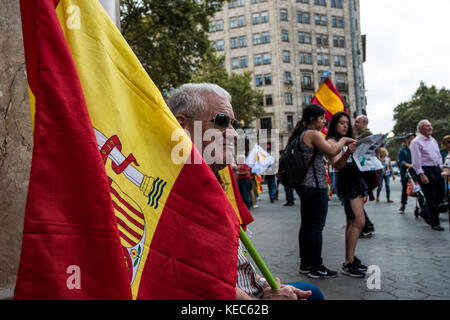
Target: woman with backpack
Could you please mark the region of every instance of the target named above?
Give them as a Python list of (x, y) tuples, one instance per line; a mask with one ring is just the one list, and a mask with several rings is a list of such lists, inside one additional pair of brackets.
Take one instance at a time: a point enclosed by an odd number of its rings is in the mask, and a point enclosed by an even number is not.
[[(341, 272), (346, 275), (357, 278), (363, 278), (367, 269), (355, 255), (356, 245), (360, 234), (365, 225), (364, 204), (364, 199), (369, 189), (352, 156), (356, 149), (356, 142), (343, 149), (341, 153), (331, 158), (332, 165), (334, 166), (336, 173), (336, 178), (337, 194), (343, 205), (347, 218), (347, 222), (345, 234), (345, 261), (342, 267)], [(350, 116), (344, 112), (338, 112), (333, 117), (330, 122), (327, 140), (333, 145), (337, 145), (344, 139), (353, 138)]]
[(295, 189), (301, 200), (301, 224), (299, 232), (300, 260), (301, 259), (299, 273), (306, 274), (312, 278), (332, 278), (337, 276), (337, 272), (328, 269), (323, 265), (323, 261), (321, 256), (322, 248), (322, 233), (326, 219), (328, 207), (328, 199), (326, 175), (324, 159), (324, 155), (331, 157), (338, 155), (345, 145), (348, 145), (356, 142), (356, 140), (349, 138), (342, 139), (340, 142), (333, 145), (326, 141), (320, 131), (326, 123), (325, 115), (325, 110), (321, 107), (317, 105), (309, 105), (303, 111), (303, 117), (297, 124), (289, 140), (288, 145), (291, 143), (298, 143), (305, 164), (307, 164), (307, 170), (303, 180)]

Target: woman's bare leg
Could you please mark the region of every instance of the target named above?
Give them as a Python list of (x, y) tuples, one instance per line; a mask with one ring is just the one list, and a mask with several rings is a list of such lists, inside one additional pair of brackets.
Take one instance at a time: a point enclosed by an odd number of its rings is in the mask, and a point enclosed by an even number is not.
[(351, 207), (353, 212), (355, 216), (355, 220), (347, 220), (346, 237), (346, 259), (345, 263), (353, 262), (355, 254), (356, 246), (360, 234), (365, 225), (364, 206), (364, 202), (363, 198), (359, 197), (351, 201)]

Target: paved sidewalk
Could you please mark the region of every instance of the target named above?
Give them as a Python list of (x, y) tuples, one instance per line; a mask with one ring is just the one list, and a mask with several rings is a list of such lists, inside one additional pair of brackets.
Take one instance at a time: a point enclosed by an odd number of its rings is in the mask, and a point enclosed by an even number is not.
[(366, 210), (375, 227), (376, 231), (373, 238), (359, 239), (356, 254), (365, 264), (379, 266), (381, 273), (381, 290), (370, 290), (367, 285), (368, 279), (356, 279), (340, 274), (340, 268), (345, 259), (344, 242), (345, 216), (340, 203), (335, 196), (330, 200), (327, 220), (324, 232), (322, 256), (327, 267), (339, 271), (339, 276), (334, 279), (311, 279), (306, 275), (298, 275), (298, 232), (300, 224), (299, 202), (297, 194), (294, 207), (284, 207), (285, 200), (284, 189), (280, 184), (279, 200), (272, 204), (268, 199), (267, 189), (265, 185), (257, 208), (251, 210), (255, 221), (249, 227), (252, 241), (274, 276), (280, 277), (283, 282), (303, 281), (316, 284), (323, 292), (327, 299), (357, 300), (438, 299), (450, 300), (450, 238), (448, 214), (441, 214), (441, 225), (445, 228), (444, 232), (433, 231), (423, 220), (414, 217), (415, 198), (409, 198), (405, 216), (399, 214), (401, 185), (398, 179), (391, 182), (391, 198), (396, 202), (392, 204), (386, 203), (384, 188), (379, 203), (371, 202), (366, 205)]

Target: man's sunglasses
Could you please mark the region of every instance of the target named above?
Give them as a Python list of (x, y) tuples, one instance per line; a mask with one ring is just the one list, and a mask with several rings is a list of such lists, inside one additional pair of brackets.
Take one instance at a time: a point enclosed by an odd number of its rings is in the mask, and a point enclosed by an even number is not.
[(209, 121), (215, 122), (214, 123), (214, 127), (219, 130), (224, 131), (227, 129), (231, 121), (231, 123), (232, 127), (236, 130), (240, 128), (240, 123), (235, 119), (231, 120), (226, 114), (222, 113), (217, 113), (219, 114), (216, 114), (215, 118)]
[[(240, 128), (240, 123), (236, 119), (230, 120), (229, 116), (223, 113), (220, 113), (216, 114), (215, 118), (211, 120), (210, 121), (214, 123), (214, 127), (219, 130), (221, 131), (225, 131), (227, 129), (231, 122), (232, 127), (236, 130)], [(187, 117), (190, 118), (192, 117)], [(194, 119), (196, 118), (191, 118)]]

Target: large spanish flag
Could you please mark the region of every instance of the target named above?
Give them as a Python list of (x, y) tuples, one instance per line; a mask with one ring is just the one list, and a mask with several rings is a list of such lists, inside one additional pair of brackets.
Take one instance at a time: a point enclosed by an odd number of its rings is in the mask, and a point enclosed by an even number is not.
[(206, 164), (184, 164), (189, 157), (201, 157), (166, 105), (160, 93), (97, 0), (21, 0), (21, 9), (31, 108), (34, 116), (34, 148), (25, 218), (22, 251), (14, 298), (30, 299), (235, 299), (235, 292), (239, 220), (215, 176)]

